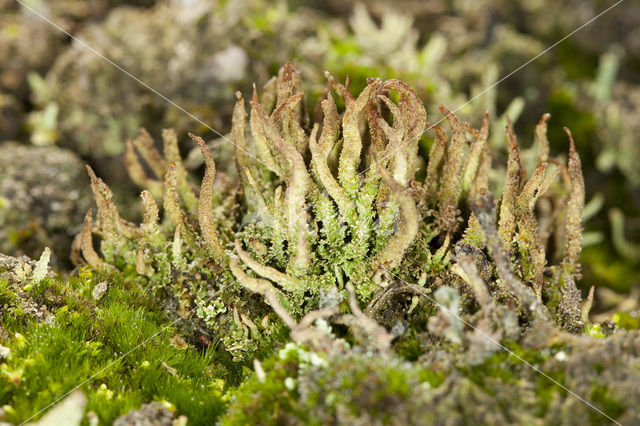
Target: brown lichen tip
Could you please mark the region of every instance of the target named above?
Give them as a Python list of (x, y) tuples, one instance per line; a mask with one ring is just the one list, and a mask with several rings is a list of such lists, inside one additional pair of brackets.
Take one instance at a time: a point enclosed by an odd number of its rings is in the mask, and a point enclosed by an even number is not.
[(113, 194), (109, 187), (98, 177), (90, 166), (86, 164), (86, 168), (90, 178), (90, 185), (98, 208), (97, 221), (97, 226), (100, 234), (106, 239), (115, 241), (122, 235), (129, 237), (137, 236), (137, 230), (135, 226), (120, 217), (118, 210), (113, 201)]
[(177, 167), (175, 162), (172, 162), (167, 169), (164, 179), (163, 207), (171, 219), (173, 224), (177, 227), (183, 225), (184, 217), (184, 213), (179, 203), (178, 196), (176, 189), (177, 181)]
[(157, 179), (161, 179), (164, 174), (167, 167), (167, 163), (155, 146), (154, 140), (146, 129), (141, 128), (138, 136), (133, 140), (133, 144), (136, 148), (155, 175)]
[(545, 113), (541, 118), (535, 129), (536, 138), (538, 145), (538, 162), (543, 162), (548, 161), (549, 155), (549, 143), (547, 133), (548, 122), (551, 116), (549, 113)]
[(427, 176), (425, 181), (427, 186), (425, 192), (425, 196), (431, 204), (435, 205), (440, 181), (439, 176), (442, 168), (442, 164), (446, 158), (448, 139), (446, 131), (442, 128), (434, 124), (427, 124), (429, 129), (434, 129), (436, 133), (434, 142), (429, 153), (429, 160), (427, 166)]
[(361, 113), (377, 92), (379, 88), (380, 81), (379, 80), (374, 84), (368, 85), (360, 94), (355, 101), (348, 105), (343, 115), (343, 147), (338, 166), (338, 180), (348, 194), (354, 198), (356, 197), (361, 185), (360, 179), (357, 169), (360, 164), (361, 159), (362, 141), (359, 128)]
[(199, 145), (202, 154), (205, 160), (205, 173), (202, 181), (200, 193), (200, 198), (198, 206), (198, 219), (203, 238), (211, 255), (220, 263), (226, 262), (227, 257), (222, 247), (218, 233), (215, 226), (215, 217), (213, 207), (214, 181), (215, 181), (216, 168), (214, 158), (206, 144), (202, 138), (189, 133), (189, 137)]
[(129, 175), (133, 182), (140, 187), (147, 187), (150, 180), (145, 171), (142, 165), (139, 161), (132, 142), (131, 139), (127, 139), (125, 146), (124, 161)]
[(271, 120), (275, 121), (279, 120), (281, 116), (288, 110), (292, 109), (299, 104), (304, 97), (304, 92), (299, 94), (293, 95), (282, 102), (281, 102), (273, 112), (271, 116)]
[(510, 252), (511, 243), (516, 230), (516, 215), (517, 209), (516, 202), (525, 178), (526, 180), (526, 173), (522, 164), (519, 150), (510, 120), (505, 128), (505, 132), (508, 142), (508, 154), (507, 167), (504, 187), (502, 193), (502, 197), (500, 205), (500, 212), (498, 225), (498, 229), (502, 238), (506, 250)]
[(489, 120), (489, 113), (485, 111), (482, 122), (481, 129), (475, 137), (476, 139), (471, 148), (470, 158), (467, 163), (467, 167), (463, 175), (463, 189), (469, 191), (469, 196), (474, 197), (478, 195), (481, 191), (489, 186), (489, 172), (491, 168), (491, 153), (488, 141), (490, 125)]
[(286, 175), (280, 160), (277, 155), (277, 149), (276, 144), (277, 136), (274, 141), (274, 133), (271, 128), (271, 122), (261, 105), (258, 99), (257, 90), (254, 83), (251, 103), (250, 126), (252, 135), (255, 142), (259, 157), (262, 163), (281, 178)]
[(146, 190), (143, 190), (140, 195), (142, 200), (143, 214), (143, 223), (141, 224), (141, 228), (144, 234), (144, 237), (147, 243), (154, 247), (161, 247), (166, 241), (165, 235), (162, 232), (159, 225), (159, 208), (154, 198), (150, 192)]
[(443, 233), (451, 233), (456, 231), (458, 224), (458, 217), (459, 213), (458, 206), (459, 201), (462, 190), (461, 176), (465, 151), (467, 143), (465, 131), (461, 121), (450, 111), (445, 107), (441, 105), (440, 109), (446, 117), (453, 131), (451, 139), (447, 148), (447, 153), (442, 168), (442, 176), (438, 193), (438, 197), (439, 213), (438, 222), (440, 229)]
[(109, 265), (105, 264), (93, 248), (92, 231), (92, 209), (89, 209), (85, 216), (83, 228), (80, 237), (80, 244), (81, 252), (86, 262), (93, 268), (97, 270), (103, 269)]
[(453, 113), (447, 108), (443, 105), (440, 105), (438, 109), (444, 114), (447, 119), (451, 116), (453, 116)]
[(183, 164), (181, 154), (180, 156), (177, 134), (173, 129), (162, 129), (162, 138), (164, 150), (164, 162), (175, 162), (177, 166), (177, 190), (187, 210), (194, 210), (198, 204), (198, 199), (195, 193), (189, 184), (187, 172)]
[(231, 139), (234, 145), (235, 158), (235, 162), (238, 173), (238, 175), (242, 181), (243, 178), (243, 169), (247, 167), (247, 156), (251, 154), (247, 149), (247, 143), (245, 133), (247, 113), (246, 112), (243, 98), (241, 92), (238, 91), (235, 93), (237, 101), (234, 107), (232, 118)]
[(517, 299), (520, 303), (523, 309), (530, 312), (535, 317), (550, 320), (545, 310), (544, 310), (534, 294), (514, 273), (511, 264), (510, 257), (505, 249), (505, 245), (496, 227), (496, 223), (495, 219), (496, 211), (495, 202), (491, 193), (487, 191), (482, 193), (479, 197), (472, 201), (472, 209), (478, 220), (484, 232), (487, 242), (487, 246), (492, 257), (497, 267), (499, 275), (502, 279), (506, 287)]
[(575, 272), (579, 266), (579, 259), (583, 241), (582, 230), (582, 213), (584, 209), (585, 195), (585, 187), (580, 158), (577, 152), (573, 138), (569, 129), (565, 127), (564, 129), (569, 138), (570, 144), (568, 168), (568, 172), (570, 180), (570, 186), (569, 195), (567, 201), (567, 210), (565, 226), (565, 236), (566, 240), (565, 253), (563, 261), (565, 268), (565, 273), (570, 273)]
[(349, 77), (347, 76), (346, 80), (345, 85), (340, 84), (333, 76), (329, 71), (325, 71), (324, 74), (328, 82), (328, 87), (336, 91), (336, 92), (344, 101), (346, 106), (347, 105), (351, 104), (355, 99), (353, 95), (350, 92), (348, 88), (349, 82)]

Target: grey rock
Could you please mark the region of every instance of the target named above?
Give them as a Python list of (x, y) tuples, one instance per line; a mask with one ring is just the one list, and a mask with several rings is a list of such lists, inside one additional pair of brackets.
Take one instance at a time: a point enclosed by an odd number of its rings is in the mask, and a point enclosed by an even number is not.
[(72, 152), (55, 147), (30, 147), (11, 142), (0, 143), (0, 251), (12, 254), (24, 254), (37, 259), (45, 246), (51, 247), (55, 257), (60, 260), (68, 259), (73, 238), (80, 230), (84, 214), (88, 208), (91, 200), (86, 175), (82, 161)]
[(160, 402), (152, 402), (147, 404), (142, 405), (140, 409), (136, 410), (132, 410), (128, 413), (116, 419), (113, 426), (170, 426), (173, 424), (174, 414), (165, 407)]

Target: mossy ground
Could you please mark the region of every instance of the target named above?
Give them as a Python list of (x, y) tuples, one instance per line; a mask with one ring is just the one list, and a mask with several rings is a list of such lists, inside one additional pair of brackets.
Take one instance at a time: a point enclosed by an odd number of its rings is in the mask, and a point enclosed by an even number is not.
[[(158, 306), (153, 306), (133, 276), (104, 276), (82, 267), (75, 278), (47, 278), (28, 291), (36, 302), (47, 306), (52, 316), (40, 322), (12, 304), (16, 297), (8, 280), (1, 281), (2, 319), (3, 338), (1, 344), (11, 351), (1, 364), (0, 399), (5, 421), (21, 423), (80, 384), (88, 399), (86, 410), (95, 412), (102, 424), (110, 424), (119, 416), (149, 401), (161, 401), (176, 412), (188, 413), (191, 424), (205, 424), (223, 413), (228, 403), (227, 390), (242, 379), (242, 365), (232, 363), (230, 357), (214, 346), (195, 348), (180, 337), (180, 323), (169, 321)], [(96, 285), (105, 280), (109, 287), (99, 301), (91, 295)]]

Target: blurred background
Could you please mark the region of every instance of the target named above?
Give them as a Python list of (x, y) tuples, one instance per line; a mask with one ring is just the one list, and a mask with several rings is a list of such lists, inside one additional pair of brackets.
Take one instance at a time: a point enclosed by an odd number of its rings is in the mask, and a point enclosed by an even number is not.
[[(414, 88), (425, 102), (431, 123), (440, 121), (439, 105), (444, 105), (478, 128), (484, 111), (491, 114), (496, 186), (506, 158), (503, 130), (508, 116), (514, 123), (525, 158), (534, 138), (534, 127), (544, 113), (550, 113), (549, 132), (552, 154), (561, 157), (569, 150), (563, 126), (571, 128), (581, 157), (587, 188), (582, 290), (597, 286), (597, 311), (624, 310), (634, 313), (640, 290), (640, 39), (640, 2), (625, 0), (520, 70), (521, 66), (616, 3), (609, 0), (374, 0), (363, 1), (155, 0), (23, 0), (27, 7), (14, 0), (0, 0), (0, 253), (39, 256), (45, 244), (53, 248), (58, 266), (67, 269), (70, 244), (91, 201), (84, 164), (89, 163), (114, 190), (118, 202), (132, 220), (138, 213), (137, 189), (126, 176), (123, 158), (126, 140), (135, 137), (142, 126), (157, 137), (163, 128), (174, 127), (182, 139), (189, 130), (208, 139), (221, 170), (232, 173), (231, 145), (203, 126), (46, 21), (45, 17), (223, 134), (229, 132), (236, 89), (248, 97), (253, 81), (260, 87), (289, 59), (295, 63), (303, 74), (310, 111), (326, 85), (324, 69), (343, 81), (349, 75), (351, 91), (360, 91), (368, 77), (400, 78)], [(192, 170), (200, 167), (199, 156), (189, 156), (191, 145), (185, 142), (183, 151)], [(433, 136), (427, 132), (421, 140), (421, 150), (427, 154)]]

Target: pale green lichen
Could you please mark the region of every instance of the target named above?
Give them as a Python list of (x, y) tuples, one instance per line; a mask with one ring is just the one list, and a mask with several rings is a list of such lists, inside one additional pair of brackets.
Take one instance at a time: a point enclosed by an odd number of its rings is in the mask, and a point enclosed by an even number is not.
[(46, 246), (41, 256), (37, 262), (33, 271), (31, 279), (34, 284), (39, 284), (46, 276), (48, 272), (49, 264), (51, 256), (51, 250)]

